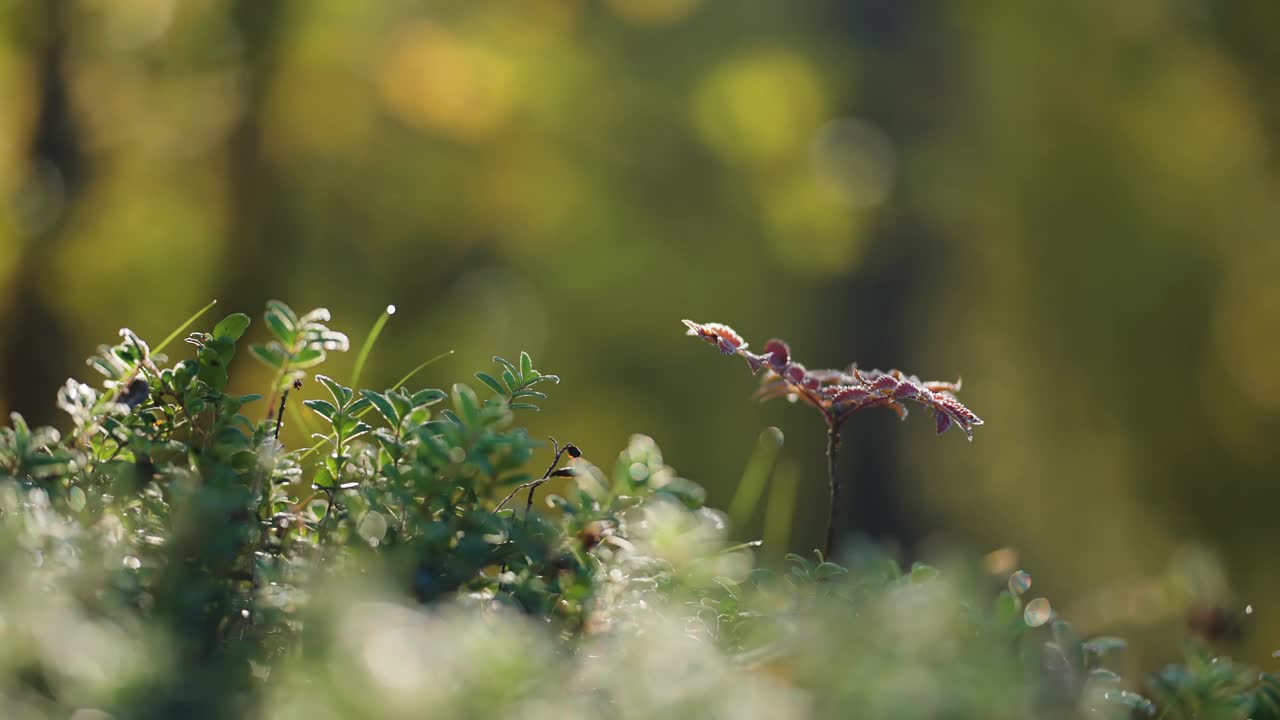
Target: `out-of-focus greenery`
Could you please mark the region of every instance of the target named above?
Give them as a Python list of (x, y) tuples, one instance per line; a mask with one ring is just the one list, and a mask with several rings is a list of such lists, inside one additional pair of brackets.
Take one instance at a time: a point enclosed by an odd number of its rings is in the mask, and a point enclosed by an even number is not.
[[(412, 376), (384, 391), (348, 387), (325, 374), (311, 376), (329, 395), (302, 404), (318, 418), (315, 447), (286, 448), (278, 437), (282, 419), (252, 411), (270, 398), (226, 392), (251, 318), (237, 312), (186, 337), (196, 356), (173, 364), (129, 329), (88, 363), (107, 378), (100, 388), (71, 379), (57, 395), (75, 430), (32, 427), (16, 412), (0, 436), (0, 710), (15, 720), (47, 718), (585, 718), (834, 718), (857, 714), (875, 718), (1171, 717), (1280, 719), (1280, 677), (1212, 656), (1204, 644), (1145, 683), (1150, 700), (1121, 676), (1125, 641), (1108, 635), (1085, 640), (1017, 570), (1001, 586), (973, 560), (953, 551), (943, 569), (916, 562), (905, 574), (895, 560), (866, 544), (847, 548), (847, 566), (789, 554), (785, 574), (753, 566), (753, 543), (731, 544), (726, 515), (705, 505), (702, 487), (675, 474), (651, 437), (635, 434), (606, 474), (571, 443), (550, 442), (552, 461), (539, 476), (527, 468), (542, 447), (514, 419), (537, 409), (559, 377), (538, 371), (527, 353), (474, 376), (486, 389), (406, 390)], [(272, 340), (248, 349), (277, 374), (281, 410), (303, 374), (349, 344), (323, 308), (300, 315), (272, 300), (264, 316)], [(541, 483), (554, 476), (572, 478), (568, 491), (533, 502)], [(523, 513), (506, 504), (527, 491)]]
[[(329, 307), (358, 335), (391, 302), (399, 307), (362, 376), (378, 387), (447, 349), (431, 377), (458, 377), (520, 347), (575, 380), (559, 394), (554, 431), (590, 451), (622, 446), (633, 432), (648, 431), (719, 506), (733, 498), (751, 439), (772, 424), (789, 437), (762, 506), (734, 531), (747, 540), (768, 524), (798, 549), (818, 544), (825, 510), (821, 434), (803, 409), (749, 405), (750, 381), (682, 345), (676, 318), (721, 318), (754, 337), (784, 335), (816, 365), (908, 366), (929, 377), (957, 371), (987, 428), (974, 445), (928, 439), (921, 425), (887, 432), (888, 417), (856, 418), (845, 431), (850, 511), (858, 528), (908, 539), (917, 551), (959, 536), (985, 551), (1013, 547), (1085, 631), (1159, 635), (1187, 609), (1176, 579), (1202, 564), (1184, 543), (1207, 546), (1223, 567), (1196, 575), (1204, 604), (1253, 605), (1238, 653), (1261, 661), (1280, 642), (1279, 581), (1270, 566), (1280, 407), (1280, 246), (1276, 241), (1280, 7), (1272, 0), (1084, 0), (1075, 3), (668, 0), (403, 1), (295, 0), (0, 0), (0, 412), (21, 411), (37, 424), (57, 422), (49, 401), (100, 339), (122, 322), (153, 337), (215, 296), (225, 312), (256, 309), (273, 296)], [(232, 377), (233, 393), (269, 392), (273, 370), (247, 367)], [(1177, 653), (1177, 643), (1158, 640), (1146, 663)], [(307, 441), (295, 422), (284, 433), (289, 448)], [(768, 516), (792, 502), (796, 521)], [(301, 396), (318, 400), (324, 391), (310, 381)]]

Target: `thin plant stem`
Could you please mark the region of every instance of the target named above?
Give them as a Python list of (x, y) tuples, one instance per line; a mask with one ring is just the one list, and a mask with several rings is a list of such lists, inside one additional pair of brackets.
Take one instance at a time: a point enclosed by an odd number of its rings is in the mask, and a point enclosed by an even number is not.
[(285, 411), (289, 390), (286, 389), (282, 395), (276, 420), (273, 436), (274, 439), (278, 440), (283, 421), (283, 415)]
[(830, 497), (829, 516), (824, 551), (824, 559), (830, 559), (839, 531), (839, 522), (841, 514), (841, 492), (842, 488), (839, 476), (837, 463), (839, 450), (841, 422), (830, 422), (828, 426), (826, 450)]

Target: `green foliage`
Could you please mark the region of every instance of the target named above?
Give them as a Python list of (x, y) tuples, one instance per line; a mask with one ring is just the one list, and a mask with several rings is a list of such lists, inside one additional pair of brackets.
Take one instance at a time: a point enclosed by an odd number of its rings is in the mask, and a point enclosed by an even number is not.
[(283, 390), (304, 376), (303, 371), (324, 362), (328, 352), (348, 350), (350, 345), (348, 337), (342, 333), (331, 330), (327, 325), (331, 318), (329, 311), (323, 308), (318, 308), (299, 316), (286, 304), (277, 300), (270, 300), (267, 304), (264, 321), (274, 339), (264, 344), (251, 345), (250, 351), (257, 359), (276, 371), (272, 392)]
[[(320, 452), (282, 446), (278, 418), (254, 422), (242, 410), (264, 398), (225, 391), (250, 318), (236, 313), (189, 337), (195, 356), (170, 365), (129, 330), (88, 362), (106, 378), (100, 390), (71, 379), (57, 395), (74, 431), (29, 427), (19, 414), (0, 433), (0, 602), (6, 643), (0, 651), (0, 716), (61, 718), (92, 709), (118, 717), (705, 717), (844, 717), (852, 707), (868, 717), (1121, 717), (1158, 710), (1168, 717), (1275, 718), (1280, 707), (1280, 679), (1200, 652), (1154, 677), (1143, 696), (1106, 665), (1124, 644), (1114, 637), (1082, 639), (1062, 617), (1031, 628), (1014, 582), (992, 602), (986, 580), (964, 563), (942, 570), (919, 562), (907, 570), (871, 546), (854, 547), (845, 566), (823, 556), (788, 556), (785, 572), (753, 567), (753, 543), (730, 544), (726, 514), (706, 506), (703, 488), (675, 473), (651, 437), (634, 435), (606, 474), (571, 444), (552, 443), (553, 460), (540, 475), (527, 469), (545, 446), (515, 422), (515, 412), (547, 398), (534, 385), (559, 382), (522, 353), (517, 364), (495, 357), (499, 375), (475, 374), (493, 396), (482, 399), (471, 387), (355, 389), (321, 373), (313, 377), (325, 396), (301, 401), (320, 421)], [(322, 309), (301, 316), (272, 300), (264, 322), (274, 339), (251, 350), (277, 371), (269, 391), (287, 403), (294, 379), (346, 342)], [(536, 490), (559, 477), (569, 480), (532, 513)], [(524, 513), (505, 505), (522, 490), (529, 491)]]

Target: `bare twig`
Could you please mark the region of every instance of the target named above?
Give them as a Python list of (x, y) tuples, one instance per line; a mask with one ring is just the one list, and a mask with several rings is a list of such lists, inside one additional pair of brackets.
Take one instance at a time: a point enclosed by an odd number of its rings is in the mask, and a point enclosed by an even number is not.
[(283, 418), (289, 393), (289, 389), (285, 389), (282, 394), (278, 411), (273, 436), (277, 441), (282, 427)]
[(562, 456), (566, 454), (573, 458), (581, 457), (581, 451), (570, 442), (561, 447), (554, 437), (548, 437), (553, 444), (554, 454), (553, 459), (541, 478), (517, 485), (494, 509), (495, 513), (499, 511), (523, 489), (529, 489), (525, 515), (526, 521), (532, 506), (534, 493), (538, 487), (553, 477), (564, 477), (571, 476), (572, 470), (568, 468), (555, 469)]
[(829, 517), (824, 549), (824, 558), (830, 558), (839, 532), (841, 509), (840, 499), (842, 487), (837, 468), (841, 426), (840, 422), (828, 423), (827, 444), (826, 450), (830, 497), (829, 510)]

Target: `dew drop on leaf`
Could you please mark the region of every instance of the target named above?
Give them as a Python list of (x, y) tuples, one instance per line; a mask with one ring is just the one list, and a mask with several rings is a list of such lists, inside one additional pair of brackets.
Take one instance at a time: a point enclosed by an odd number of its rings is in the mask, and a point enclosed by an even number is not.
[(1052, 613), (1050, 602), (1044, 598), (1036, 598), (1027, 604), (1024, 611), (1024, 621), (1030, 627), (1038, 627), (1044, 625), (1050, 618)]
[(1030, 588), (1032, 581), (1030, 574), (1022, 570), (1018, 570), (1010, 575), (1008, 582), (1009, 591), (1015, 595), (1020, 595), (1026, 592)]
[(387, 531), (388, 527), (386, 518), (380, 512), (374, 511), (369, 511), (364, 515), (359, 524), (357, 530), (361, 537), (370, 542), (379, 541), (384, 537)]
[(67, 504), (73, 512), (79, 512), (83, 510), (86, 505), (87, 499), (83, 490), (78, 487), (73, 487), (68, 491)]

